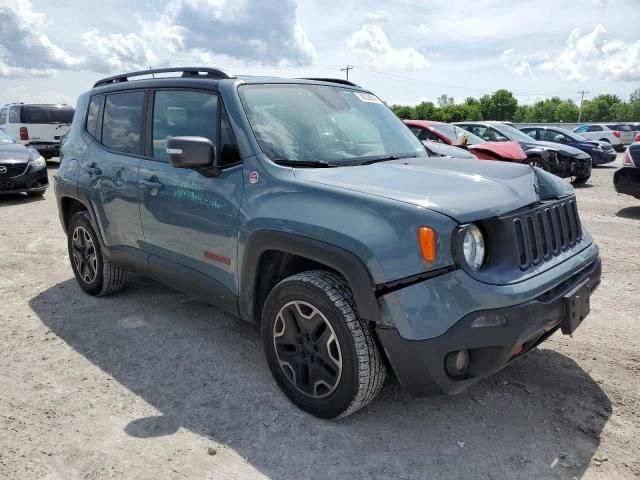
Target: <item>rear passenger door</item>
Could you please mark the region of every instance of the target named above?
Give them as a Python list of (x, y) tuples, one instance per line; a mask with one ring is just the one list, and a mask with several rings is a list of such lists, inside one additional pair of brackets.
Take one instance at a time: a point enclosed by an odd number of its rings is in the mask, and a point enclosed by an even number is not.
[(93, 138), (84, 157), (78, 177), (79, 194), (88, 198), (96, 217), (98, 227), (107, 246), (125, 248), (139, 248), (139, 242), (143, 239), (138, 200), (138, 171), (142, 156), (142, 139), (144, 135), (144, 118), (146, 90), (137, 90), (91, 97), (85, 124), (86, 133)]
[[(141, 164), (139, 189), (141, 214), (144, 236), (143, 248), (151, 255), (150, 262), (151, 270), (172, 268), (171, 263), (186, 278), (194, 279), (204, 275), (223, 287), (220, 296), (228, 300), (237, 293), (235, 277), (237, 254), (237, 235), (239, 211), (243, 185), (242, 168), (232, 132), (219, 96), (214, 91), (177, 89), (158, 89), (153, 93), (150, 103), (151, 109), (148, 120), (150, 143), (147, 147), (149, 155)], [(169, 162), (166, 151), (167, 139), (178, 136), (197, 136), (209, 138), (216, 146), (216, 153), (223, 166), (220, 176), (208, 177), (192, 169), (173, 167)], [(218, 293), (211, 291), (212, 298)]]

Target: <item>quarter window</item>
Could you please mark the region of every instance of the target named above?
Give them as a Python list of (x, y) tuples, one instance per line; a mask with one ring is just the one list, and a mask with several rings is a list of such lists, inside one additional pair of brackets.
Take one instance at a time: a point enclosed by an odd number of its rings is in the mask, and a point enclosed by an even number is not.
[(198, 136), (207, 138), (216, 144), (218, 99), (215, 94), (191, 91), (157, 91), (155, 94), (153, 114), (153, 157), (163, 161), (168, 161), (166, 150), (168, 138), (179, 136)]
[(102, 142), (106, 147), (123, 153), (138, 154), (141, 152), (141, 133), (144, 92), (128, 92), (107, 95), (105, 104), (105, 108), (102, 132)]
[(97, 128), (99, 109), (100, 109), (101, 97), (93, 97), (90, 102), (88, 109), (86, 124), (86, 129), (89, 134), (95, 138), (97, 138), (97, 133), (96, 135)]
[(7, 117), (7, 110), (6, 108), (2, 108), (0, 111), (0, 124), (2, 124), (6, 123)]
[(9, 110), (9, 123), (20, 123), (20, 107), (10, 107)]

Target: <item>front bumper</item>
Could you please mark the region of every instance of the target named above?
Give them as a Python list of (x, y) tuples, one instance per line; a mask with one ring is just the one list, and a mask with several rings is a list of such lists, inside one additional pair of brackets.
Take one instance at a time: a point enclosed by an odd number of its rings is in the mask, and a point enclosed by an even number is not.
[(12, 194), (26, 192), (41, 192), (46, 190), (49, 186), (48, 179), (48, 171), (46, 166), (33, 170), (30, 165), (23, 174), (10, 178), (2, 178), (0, 175), (0, 194)]
[[(539, 344), (559, 329), (568, 314), (566, 295), (584, 282), (589, 295), (600, 285), (601, 262), (598, 257), (594, 262), (572, 276), (566, 281), (528, 302), (504, 308), (472, 312), (464, 317), (443, 334), (437, 337), (424, 340), (406, 340), (393, 328), (377, 327), (376, 333), (399, 381), (405, 390), (419, 396), (438, 394), (455, 394), (502, 368)], [(463, 378), (451, 378), (445, 370), (445, 358), (448, 353), (466, 349), (469, 353), (469, 367)], [(506, 323), (496, 326), (472, 327), (472, 323), (480, 317), (505, 319)]]
[(619, 193), (630, 195), (640, 199), (640, 168), (630, 167), (623, 167), (615, 172), (613, 181), (615, 190)]
[(616, 160), (617, 156), (616, 152), (612, 150), (607, 151), (603, 151), (599, 152), (597, 151), (593, 151), (592, 158), (593, 165), (601, 165), (605, 164), (610, 163)]

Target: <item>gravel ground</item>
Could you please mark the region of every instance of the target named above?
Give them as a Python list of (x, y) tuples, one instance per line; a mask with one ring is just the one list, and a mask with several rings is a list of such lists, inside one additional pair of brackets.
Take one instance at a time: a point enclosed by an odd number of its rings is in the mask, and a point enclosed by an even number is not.
[(274, 478), (281, 479), (368, 478), (424, 479), (429, 478), (576, 478), (597, 479), (634, 478), (640, 477), (640, 327), (638, 323), (640, 272), (640, 201), (615, 193), (612, 184), (613, 166), (595, 169), (590, 185), (577, 191), (582, 219), (600, 245), (604, 263), (603, 284), (592, 300), (592, 314), (571, 338), (558, 334), (517, 363), (458, 396), (418, 399), (405, 394), (394, 381), (387, 384), (379, 398), (364, 410), (341, 422), (320, 421), (294, 408), (277, 389), (264, 361), (258, 330), (189, 297), (141, 277), (131, 277), (126, 290), (114, 296), (97, 299), (84, 294), (74, 282), (51, 188), (41, 201), (15, 195), (0, 199), (0, 479), (155, 479), (174, 478), (217, 479)]

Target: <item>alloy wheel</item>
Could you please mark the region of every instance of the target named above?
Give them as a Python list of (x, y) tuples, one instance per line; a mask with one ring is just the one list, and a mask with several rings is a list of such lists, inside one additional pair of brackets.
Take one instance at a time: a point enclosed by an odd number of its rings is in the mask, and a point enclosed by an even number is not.
[(302, 394), (314, 398), (325, 398), (334, 392), (338, 386), (342, 373), (342, 353), (334, 330), (324, 314), (318, 309), (309, 303), (302, 301), (293, 301), (284, 305), (277, 314), (273, 329), (273, 337), (275, 350), (280, 366), (288, 379)]
[(73, 260), (77, 271), (79, 275), (86, 283), (90, 284), (95, 281), (97, 273), (97, 254), (94, 243), (88, 231), (83, 226), (78, 226), (73, 230), (72, 241)]

